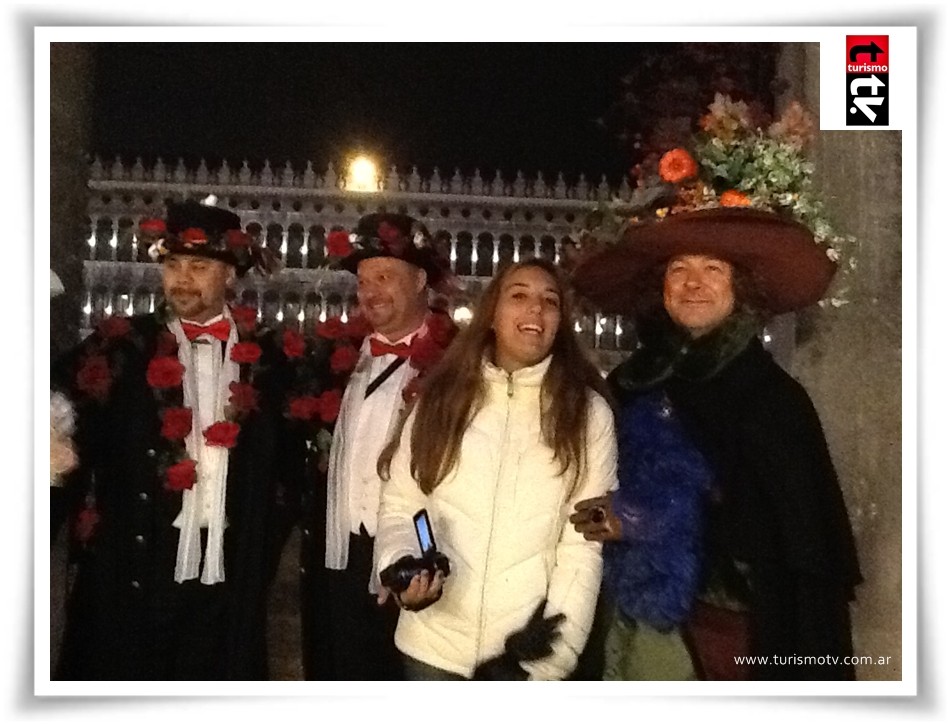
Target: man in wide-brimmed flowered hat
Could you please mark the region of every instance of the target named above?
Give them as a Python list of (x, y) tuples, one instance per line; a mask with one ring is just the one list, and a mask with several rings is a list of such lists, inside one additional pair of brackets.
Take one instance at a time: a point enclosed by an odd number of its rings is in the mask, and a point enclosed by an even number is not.
[[(627, 314), (637, 319), (638, 350), (608, 378), (621, 404), (618, 423), (620, 489), (611, 497), (582, 502), (571, 520), (589, 538), (605, 540), (605, 587), (617, 611), (607, 645), (607, 676), (624, 679), (852, 679), (855, 669), (844, 658), (852, 653), (849, 606), (861, 577), (848, 517), (819, 419), (805, 390), (771, 358), (757, 336), (771, 315), (813, 306), (825, 294), (837, 266), (811, 228), (778, 205), (734, 205), (726, 190), (707, 189), (702, 204), (684, 205), (629, 224), (618, 242), (580, 261), (573, 273), (578, 291), (604, 312)], [(751, 665), (736, 657), (763, 655)]]
[(164, 301), (153, 313), (104, 319), (95, 331), (54, 368), (53, 383), (75, 403), (79, 469), (64, 480), (79, 566), (69, 605), (58, 679), (213, 680), (266, 679), (265, 604), (279, 538), (274, 523), (281, 490), (300, 490), (306, 439), (286, 415), (291, 367), (302, 355), (299, 346), (258, 326), (256, 309), (226, 305), (228, 285), (251, 268), (273, 269), (273, 260), (242, 228), (240, 218), (233, 212), (194, 201), (171, 204), (164, 219), (142, 219), (138, 226), (138, 237), (150, 245), (150, 256), (161, 262)]

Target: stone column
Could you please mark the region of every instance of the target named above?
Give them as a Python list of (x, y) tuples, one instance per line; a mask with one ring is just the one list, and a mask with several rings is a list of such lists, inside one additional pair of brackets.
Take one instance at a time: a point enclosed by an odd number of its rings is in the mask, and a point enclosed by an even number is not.
[[(82, 302), (82, 260), (85, 254), (84, 240), (86, 233), (83, 223), (86, 207), (86, 182), (87, 166), (84, 154), (88, 151), (91, 101), (92, 63), (90, 44), (52, 43), (50, 48), (51, 146), (50, 195), (51, 216), (49, 231), (51, 250), (51, 265), (63, 282), (67, 292), (51, 301), (51, 355), (53, 359), (77, 342)], [(51, 669), (55, 667), (62, 637), (67, 586), (67, 533), (64, 527), (51, 545), (51, 648), (50, 659)], [(42, 230), (38, 229), (36, 238), (42, 244)]]
[(82, 304), (82, 262), (87, 252), (84, 244), (88, 231), (85, 226), (87, 166), (86, 156), (89, 151), (93, 62), (91, 45), (82, 43), (50, 43), (51, 147), (50, 191), (51, 213), (49, 233), (51, 249), (51, 265), (63, 281), (67, 292), (51, 302), (51, 352), (54, 357), (78, 341), (79, 317)]
[[(837, 231), (856, 237), (856, 268), (848, 274), (845, 306), (811, 310), (799, 316), (797, 348), (791, 371), (810, 392), (822, 421), (854, 527), (864, 579), (852, 608), (855, 654), (890, 658), (890, 664), (859, 665), (857, 675), (862, 680), (894, 680), (901, 679), (902, 485), (915, 486), (915, 481), (902, 482), (901, 415), (901, 290), (901, 134), (895, 131), (821, 131), (812, 153), (816, 166), (816, 180)], [(817, 44), (789, 44), (781, 55), (779, 74), (792, 81), (791, 91), (818, 119), (819, 109), (819, 48)], [(914, 511), (908, 511), (907, 525), (914, 527)]]

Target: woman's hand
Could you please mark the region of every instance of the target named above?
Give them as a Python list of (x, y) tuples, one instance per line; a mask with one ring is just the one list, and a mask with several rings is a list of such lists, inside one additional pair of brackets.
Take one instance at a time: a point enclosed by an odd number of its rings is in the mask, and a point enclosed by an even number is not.
[(441, 570), (437, 569), (434, 577), (430, 577), (430, 571), (424, 571), (413, 577), (408, 587), (399, 595), (385, 587), (381, 588), (376, 602), (382, 607), (391, 595), (401, 608), (410, 611), (419, 611), (426, 608), (441, 598), (445, 577)]
[(569, 520), (574, 526), (575, 530), (583, 535), (586, 540), (593, 541), (616, 541), (622, 539), (622, 523), (619, 518), (614, 515), (612, 508), (612, 495), (608, 493), (603, 496), (583, 500), (575, 504), (575, 513), (570, 515)]

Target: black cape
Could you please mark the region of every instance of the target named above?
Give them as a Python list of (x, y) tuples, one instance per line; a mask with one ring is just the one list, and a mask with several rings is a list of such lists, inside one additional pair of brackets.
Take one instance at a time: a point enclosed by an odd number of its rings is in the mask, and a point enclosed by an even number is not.
[[(755, 337), (740, 353), (706, 380), (674, 373), (660, 383), (698, 448), (705, 454), (716, 472), (717, 490), (708, 507), (706, 558), (709, 571), (721, 563), (741, 562), (748, 566), (746, 594), (751, 615), (752, 654), (769, 658), (752, 668), (753, 678), (790, 680), (853, 679), (855, 669), (843, 659), (853, 653), (848, 605), (861, 578), (853, 537), (842, 495), (817, 413), (803, 387), (776, 364)], [(621, 400), (632, 394), (614, 387)]]

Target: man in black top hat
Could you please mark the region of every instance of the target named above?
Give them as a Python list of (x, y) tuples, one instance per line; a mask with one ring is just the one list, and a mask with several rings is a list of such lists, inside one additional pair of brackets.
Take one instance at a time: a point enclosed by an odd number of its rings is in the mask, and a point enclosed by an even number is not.
[(256, 310), (226, 305), (227, 287), (252, 267), (269, 272), (273, 260), (241, 228), (240, 217), (228, 211), (192, 201), (168, 206), (167, 220), (141, 220), (138, 235), (150, 243), (149, 256), (161, 262), (165, 302), (152, 314), (110, 318), (54, 368), (52, 385), (68, 394), (77, 407), (76, 443), (80, 467), (65, 483), (61, 517), (71, 519), (78, 573), (70, 598), (58, 679), (193, 680), (266, 679), (265, 605), (267, 585), (274, 571), (276, 506), (282, 489), (300, 488), (306, 454), (303, 433), (292, 428), (284, 408), (298, 350), (276, 344), (273, 335), (257, 327)]
[(381, 607), (376, 604), (377, 583), (372, 574), (380, 483), (375, 464), (419, 378), (453, 336), (455, 327), (445, 310), (429, 309), (429, 291), (445, 288), (451, 276), (447, 258), (438, 251), (423, 224), (405, 214), (377, 213), (360, 218), (352, 245), (347, 242), (337, 265), (357, 275), (360, 313), (370, 329), (359, 350), (359, 358), (346, 386), (330, 450), (326, 486), (319, 485), (309, 504), (305, 496), (305, 532), (302, 555), (303, 635), (305, 674), (308, 679), (357, 680), (402, 680), (400, 657), (392, 641), (399, 609), (391, 600)]

